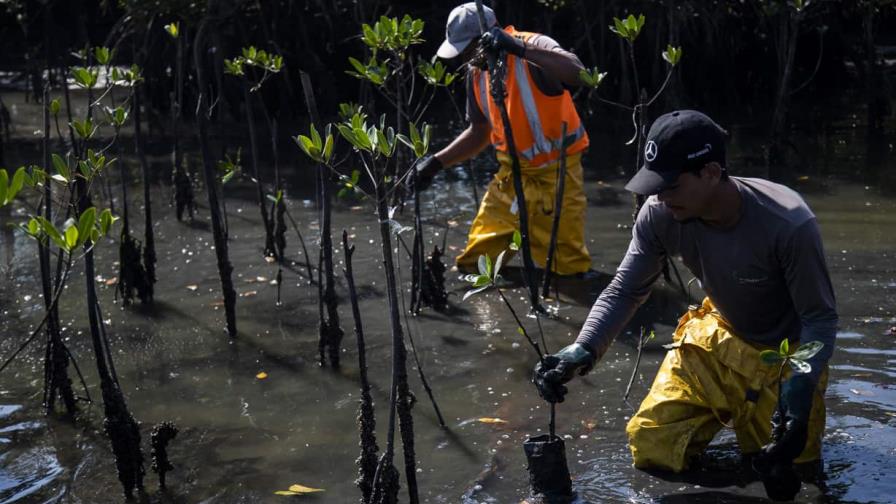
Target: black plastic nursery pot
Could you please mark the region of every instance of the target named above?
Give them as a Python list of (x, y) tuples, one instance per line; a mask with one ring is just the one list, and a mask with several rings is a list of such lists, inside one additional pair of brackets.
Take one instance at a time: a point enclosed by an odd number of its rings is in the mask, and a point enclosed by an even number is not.
[(559, 437), (546, 434), (528, 438), (523, 445), (527, 461), (527, 468), (530, 480), (530, 486), (532, 494), (551, 504), (563, 504), (572, 502), (575, 498), (565, 455), (565, 442)]

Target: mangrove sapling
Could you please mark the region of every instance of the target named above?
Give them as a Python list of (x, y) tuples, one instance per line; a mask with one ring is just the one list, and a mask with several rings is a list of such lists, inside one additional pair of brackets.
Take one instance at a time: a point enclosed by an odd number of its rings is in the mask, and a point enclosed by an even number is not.
[(361, 452), (356, 462), (359, 467), (359, 476), (356, 482), (362, 493), (362, 503), (370, 503), (373, 490), (373, 480), (376, 472), (378, 447), (375, 432), (375, 413), (367, 374), (366, 351), (361, 316), (352, 268), (352, 256), (356, 247), (348, 245), (348, 233), (344, 230), (342, 236), (343, 249), (345, 258), (345, 267), (343, 271), (347, 283), (354, 321), (358, 352), (359, 370), (361, 390), (358, 415)]
[[(531, 491), (535, 494), (546, 497), (548, 502), (570, 502), (572, 495), (572, 486), (565, 455), (565, 444), (555, 433), (555, 424), (556, 408), (554, 403), (550, 403), (549, 434), (531, 437), (524, 443), (524, 451), (527, 457)], [(544, 335), (537, 312), (536, 319), (541, 337), (541, 345), (529, 335), (512, 305), (499, 287), (500, 273), (506, 251), (500, 252), (493, 266), (489, 255), (480, 255), (478, 262), (479, 275), (470, 274), (464, 277), (473, 288), (464, 294), (464, 300), (491, 287), (495, 288), (504, 304), (512, 315), (517, 325), (517, 332), (521, 334), (535, 351), (540, 361), (545, 365)], [(521, 239), (517, 232), (511, 245), (511, 250), (519, 250)]]
[[(596, 98), (599, 102), (623, 109), (632, 113), (631, 119), (634, 131), (633, 135), (624, 145), (635, 145), (636, 149), (632, 175), (643, 165), (643, 151), (642, 147), (645, 136), (644, 121), (647, 109), (663, 94), (682, 55), (682, 49), (669, 44), (661, 56), (669, 65), (664, 81), (656, 92), (648, 100), (640, 86), (640, 80), (635, 57), (634, 45), (645, 24), (645, 18), (643, 14), (636, 16), (631, 14), (623, 19), (613, 18), (614, 24), (608, 28), (625, 42), (631, 70), (631, 76), (634, 87), (634, 104), (630, 106), (602, 98), (595, 92), (609, 73), (599, 71), (597, 67), (580, 71), (579, 77), (584, 86), (589, 89), (588, 95), (589, 99)], [(643, 196), (635, 195), (633, 220), (637, 215), (638, 211), (644, 200)]]
[[(78, 152), (86, 152), (86, 156), (73, 158), (77, 171), (69, 169), (66, 162), (55, 163), (57, 169), (63, 169), (71, 175), (62, 179), (73, 185), (77, 200), (76, 209), (79, 216), (78, 227), (69, 226), (65, 235), (66, 242), (84, 247), (85, 283), (89, 325), (104, 405), (104, 428), (111, 441), (119, 479), (122, 484), (126, 497), (131, 498), (135, 489), (142, 491), (144, 471), (138, 424), (129, 411), (116, 374), (110, 346), (105, 330), (96, 291), (93, 244), (99, 235), (91, 230), (95, 219), (91, 216), (91, 188), (96, 178), (109, 163), (103, 153), (112, 143), (97, 153), (86, 147), (94, 137), (98, 127), (91, 119), (92, 108), (98, 105), (103, 96), (111, 91), (110, 85), (95, 103), (91, 91), (96, 83), (97, 69), (93, 67), (76, 67), (71, 70), (76, 83), (88, 91), (87, 117), (82, 120), (73, 120), (72, 125), (82, 145)], [(103, 48), (98, 48), (95, 52), (99, 61), (112, 56)], [(107, 232), (112, 220), (111, 213), (102, 213), (107, 224), (100, 223)]]
[[(49, 245), (38, 239), (38, 256), (40, 267), (41, 285), (47, 322), (47, 340), (44, 369), (44, 385), (43, 402), (45, 414), (49, 415), (54, 409), (57, 396), (61, 398), (65, 406), (69, 418), (73, 418), (77, 410), (74, 393), (68, 373), (69, 353), (61, 337), (61, 329), (57, 305), (51, 301), (54, 297), (51, 277), (50, 250)], [(51, 158), (49, 142), (50, 138), (50, 117), (51, 113), (57, 118), (56, 123), (58, 132), (58, 114), (60, 107), (58, 100), (49, 101), (49, 80), (44, 82), (43, 106), (43, 138), (42, 142), (43, 166), (50, 166)], [(44, 181), (43, 204), (39, 212), (47, 221), (52, 222), (53, 216), (52, 184)], [(28, 176), (30, 185), (34, 186), (38, 185), (32, 176)], [(18, 189), (14, 184), (11, 199)], [(17, 173), (13, 178), (24, 176)], [(47, 57), (47, 68), (49, 68), (49, 57)], [(10, 191), (5, 190), (8, 197)]]
[(181, 35), (187, 30), (181, 28), (180, 22), (173, 22), (164, 26), (164, 30), (173, 38), (176, 47), (174, 85), (171, 94), (171, 105), (172, 159), (173, 170), (172, 175), (172, 181), (174, 188), (174, 200), (176, 208), (176, 218), (182, 222), (184, 210), (188, 212), (190, 220), (193, 219), (196, 206), (194, 198), (193, 187), (189, 172), (185, 169), (179, 133), (180, 116), (183, 104), (184, 78), (184, 62), (185, 54), (184, 45), (187, 37)]
[[(117, 286), (117, 291), (122, 297), (123, 304), (127, 305), (133, 300), (134, 291), (143, 304), (151, 301), (151, 282), (143, 265), (141, 253), (142, 245), (131, 236), (129, 213), (129, 183), (128, 168), (125, 163), (119, 162), (119, 169), (122, 194), (122, 225), (119, 249), (119, 280)], [(125, 87), (131, 90), (127, 100), (132, 103), (136, 90), (135, 86), (142, 80), (139, 68), (135, 65), (128, 70), (122, 71), (115, 67), (110, 71), (112, 85)], [(114, 108), (108, 107), (104, 109), (107, 115), (108, 122), (113, 126), (116, 140), (119, 136), (122, 128), (130, 117), (130, 109), (123, 106), (118, 106)], [(97, 61), (107, 66), (111, 64), (112, 54), (98, 52)], [(119, 152), (121, 146), (117, 143)]]
[[(422, 33), (425, 22), (405, 14), (403, 18), (382, 16), (374, 25), (362, 24), (361, 40), (370, 49), (366, 64), (354, 58), (348, 58), (353, 69), (348, 74), (372, 84), (379, 94), (393, 106), (395, 111), (395, 130), (400, 137), (407, 130), (412, 137), (420, 136), (414, 124), (419, 123), (440, 87), (448, 87), (458, 75), (448, 71), (440, 62), (432, 63), (413, 55), (412, 46), (423, 43)], [(411, 311), (416, 314), (421, 307), (424, 278), (428, 276), (423, 248), (424, 241), (422, 224), (419, 218), (420, 207), (419, 194), (414, 190), (415, 214), (412, 277)], [(403, 205), (404, 185), (396, 185), (390, 195), (393, 204)], [(398, 177), (397, 168), (405, 165), (401, 150), (396, 163), (387, 169), (388, 176)], [(422, 92), (415, 92), (418, 73), (427, 85)], [(430, 132), (424, 131), (425, 141), (428, 150)], [(413, 177), (409, 184), (412, 188), (416, 184)]]
[[(589, 99), (596, 98), (599, 102), (630, 111), (634, 134), (624, 145), (635, 145), (635, 156), (631, 176), (643, 165), (644, 157), (643, 141), (646, 137), (645, 130), (645, 117), (647, 109), (663, 94), (671, 79), (674, 70), (680, 61), (683, 53), (682, 48), (668, 44), (661, 56), (669, 65), (663, 82), (655, 93), (648, 100), (640, 86), (640, 81), (636, 63), (634, 45), (645, 24), (645, 16), (631, 14), (624, 19), (613, 18), (614, 24), (608, 28), (625, 42), (631, 69), (631, 75), (634, 86), (635, 103), (630, 106), (602, 98), (595, 92), (609, 73), (600, 71), (597, 67), (580, 71), (579, 79), (588, 90)], [(669, 273), (670, 265), (676, 276), (681, 293), (686, 295), (686, 290), (674, 261), (667, 257), (664, 261), (663, 274), (667, 283), (673, 284)], [(632, 222), (636, 219), (639, 211), (645, 200), (645, 196), (633, 194), (633, 205)]]
[(160, 489), (166, 489), (166, 473), (174, 469), (174, 467), (170, 462), (168, 456), (167, 447), (169, 442), (176, 437), (179, 432), (174, 423), (166, 421), (160, 423), (153, 427), (150, 437), (152, 462), (151, 469), (158, 474)]
[(561, 129), (560, 154), (558, 165), (557, 178), (555, 193), (555, 205), (553, 211), (552, 225), (548, 250), (545, 266), (542, 293), (543, 298), (549, 298), (550, 285), (553, 272), (554, 255), (556, 250), (558, 232), (562, 210), (565, 187), (566, 167), (566, 151), (568, 144), (566, 137), (567, 129), (567, 123), (563, 121)]
[[(381, 116), (379, 125), (368, 126), (360, 113), (356, 113), (349, 121), (336, 125), (340, 135), (352, 145), (374, 190), (374, 201), (379, 224), (380, 238), (388, 299), (392, 341), (392, 381), (390, 391), (390, 411), (386, 447), (379, 461), (374, 479), (373, 502), (394, 502), (393, 492), (397, 487), (393, 466), (395, 443), (396, 415), (400, 425), (409, 501), (415, 504), (419, 502), (414, 445), (413, 422), (411, 410), (414, 400), (408, 386), (407, 375), (407, 353), (402, 332), (391, 235), (393, 226), (397, 224), (393, 219), (394, 208), (390, 211), (388, 204), (390, 195), (399, 181), (388, 175), (387, 164), (394, 154), (399, 141), (392, 128), (385, 126), (385, 115)], [(300, 136), (297, 141), (304, 151), (323, 167), (333, 169), (321, 160), (328, 159), (332, 153), (332, 140), (328, 134), (325, 144), (318, 134), (316, 140)]]
[(326, 356), (330, 358), (330, 365), (335, 368), (339, 368), (340, 346), (344, 333), (340, 326), (335, 286), (331, 229), (332, 202), (330, 180), (332, 169), (331, 163), (334, 141), (329, 125), (325, 130), (326, 142), (322, 139), (315, 126), (320, 123), (313, 89), (309, 75), (305, 72), (301, 72), (300, 76), (306, 103), (311, 121), (310, 136), (299, 135), (293, 139), (303, 151), (317, 163), (317, 180), (320, 236), (319, 240), (320, 248), (318, 264), (319, 349), (319, 364), (324, 367)]
[(647, 342), (655, 338), (655, 332), (651, 330), (649, 333), (642, 327), (639, 334), (636, 360), (632, 372), (622, 399), (622, 401), (630, 407), (634, 412), (635, 408), (628, 401), (632, 386), (638, 371), (644, 348)]
[[(265, 230), (265, 237), (264, 256), (276, 255), (273, 220), (270, 216), (266, 207), (266, 199), (259, 172), (258, 151), (254, 110), (251, 96), (260, 89), (262, 85), (271, 75), (279, 72), (282, 66), (283, 60), (281, 56), (250, 46), (242, 49), (242, 55), (234, 58), (224, 60), (225, 73), (239, 77), (242, 85), (248, 125), (252, 172), (250, 175), (256, 186), (257, 203)], [(261, 70), (262, 74), (257, 80), (250, 81), (247, 71)]]
[[(135, 152), (141, 167), (143, 187), (144, 213), (144, 233), (143, 252), (142, 256), (145, 282), (145, 296), (150, 303), (153, 299), (156, 279), (155, 270), (156, 258), (151, 196), (150, 169), (146, 158), (144, 140), (142, 132), (141, 115), (141, 104), (140, 95), (144, 88), (142, 79), (134, 83), (132, 94), (132, 104), (134, 116), (134, 130)], [(150, 32), (147, 31), (139, 58), (141, 62), (146, 59), (147, 48)]]
[(236, 294), (231, 277), (233, 269), (229, 259), (228, 244), (228, 237), (222, 225), (221, 208), (218, 198), (215, 167), (210, 150), (208, 134), (208, 119), (211, 112), (211, 103), (208, 96), (209, 88), (206, 81), (204, 69), (205, 61), (202, 56), (205, 51), (205, 33), (208, 27), (209, 18), (205, 17), (196, 33), (193, 46), (194, 58), (199, 94), (197, 112), (197, 120), (200, 148), (202, 156), (203, 169), (210, 211), (217, 263), (222, 289), (225, 311), (227, 332), (232, 339), (237, 333), (235, 310)]
[[(760, 354), (760, 359), (763, 364), (770, 366), (779, 365), (777, 380), (777, 392), (778, 396), (776, 413), (778, 420), (774, 426), (773, 439), (780, 437), (786, 428), (787, 420), (782, 394), (784, 374), (788, 363), (794, 373), (803, 374), (811, 372), (812, 367), (808, 360), (815, 356), (825, 345), (818, 341), (812, 341), (801, 345), (791, 353), (789, 341), (785, 338), (781, 342), (778, 350), (763, 350)], [(791, 501), (800, 490), (801, 484), (798, 474), (794, 470), (792, 461), (784, 461), (778, 460), (770, 462), (762, 458), (761, 453), (754, 461), (754, 466), (761, 476), (767, 495), (774, 501)]]

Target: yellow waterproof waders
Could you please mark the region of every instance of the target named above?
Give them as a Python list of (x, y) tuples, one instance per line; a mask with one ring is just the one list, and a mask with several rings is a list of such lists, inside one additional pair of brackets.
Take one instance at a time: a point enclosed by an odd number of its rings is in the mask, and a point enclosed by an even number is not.
[[(679, 472), (687, 468), (691, 458), (701, 453), (721, 427), (733, 428), (743, 454), (755, 453), (770, 440), (770, 419), (777, 406), (777, 377), (780, 367), (761, 364), (758, 354), (767, 347), (749, 343), (733, 335), (728, 324), (707, 297), (701, 307), (690, 310), (681, 318), (673, 337), (676, 347), (668, 352), (656, 376), (650, 391), (626, 429), (635, 466), (639, 468), (655, 468)], [(813, 400), (807, 444), (796, 463), (819, 460), (821, 453), (821, 441), (825, 424), (824, 394), (827, 386), (827, 369), (822, 372)], [(785, 379), (791, 374), (787, 365)]]
[[(515, 230), (519, 230), (519, 217), (512, 177), (510, 157), (499, 151), (500, 169), (490, 183), (469, 232), (466, 248), (456, 259), (458, 267), (465, 271), (475, 271), (479, 255), (488, 254), (494, 262), (499, 253), (508, 248)], [(567, 155), (566, 178), (553, 269), (558, 275), (569, 275), (588, 271), (592, 263), (584, 241), (584, 224), (586, 201), (583, 189), (583, 171), (581, 163), (581, 154)], [(545, 267), (552, 227), (558, 166), (556, 162), (537, 167), (528, 166), (521, 160), (522, 179), (527, 208), (532, 257), (537, 267)]]

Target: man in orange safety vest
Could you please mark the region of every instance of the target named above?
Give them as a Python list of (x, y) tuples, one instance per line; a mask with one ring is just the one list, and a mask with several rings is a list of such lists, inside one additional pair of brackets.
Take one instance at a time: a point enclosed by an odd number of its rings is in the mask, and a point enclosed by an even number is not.
[(493, 10), (483, 6), (488, 31), (481, 36), (476, 4), (470, 1), (453, 9), (448, 18), (445, 40), (436, 54), (445, 59), (458, 58), (467, 65), (467, 117), (470, 125), (446, 147), (417, 164), (417, 188), (427, 188), (434, 177), (443, 167), (457, 165), (475, 156), (490, 144), (495, 148), (500, 168), (488, 187), (469, 232), (466, 248), (457, 258), (457, 266), (463, 271), (475, 270), (479, 255), (488, 255), (493, 259), (508, 246), (514, 232), (519, 229), (519, 218), (511, 171), (511, 159), (499, 109), (490, 93), (489, 73), (484, 64), (483, 50), (497, 50), (499, 55), (506, 55), (505, 102), (521, 169), (528, 216), (532, 257), (537, 266), (544, 267), (548, 253), (553, 217), (563, 123), (566, 127), (566, 179), (553, 270), (560, 275), (584, 273), (590, 269), (591, 260), (584, 242), (584, 221), (586, 202), (583, 187), (581, 156), (590, 143), (567, 87), (580, 85), (579, 72), (584, 68), (577, 56), (561, 48), (557, 42), (544, 35), (516, 30), (513, 26), (499, 27)]

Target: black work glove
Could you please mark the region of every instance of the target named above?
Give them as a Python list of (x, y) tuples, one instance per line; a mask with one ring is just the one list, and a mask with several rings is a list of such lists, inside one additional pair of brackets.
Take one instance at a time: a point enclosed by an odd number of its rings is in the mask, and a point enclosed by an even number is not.
[(801, 482), (793, 467), (793, 461), (804, 451), (808, 438), (808, 427), (816, 383), (809, 375), (799, 373), (794, 375), (782, 385), (780, 397), (782, 409), (775, 412), (771, 420), (772, 429), (770, 442), (764, 446), (754, 460), (753, 466), (759, 473), (769, 497), (774, 500), (792, 500), (800, 490)]
[(545, 356), (535, 367), (532, 380), (536, 387), (540, 396), (545, 400), (552, 403), (563, 402), (568, 389), (563, 384), (571, 380), (576, 372), (581, 376), (587, 374), (594, 366), (596, 358), (592, 351), (583, 345), (575, 343), (562, 349), (554, 354)]
[[(443, 169), (442, 163), (433, 155), (427, 155), (418, 162), (415, 167), (416, 173), (416, 191), (423, 191), (427, 189), (431, 186), (433, 179), (437, 173)], [(406, 183), (408, 187), (408, 192), (413, 195), (415, 188), (414, 175), (407, 178)]]
[(481, 36), (481, 44), (484, 49), (495, 51), (503, 51), (521, 58), (525, 58), (526, 46), (525, 42), (507, 33), (499, 27), (495, 26)]

